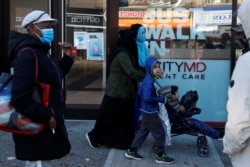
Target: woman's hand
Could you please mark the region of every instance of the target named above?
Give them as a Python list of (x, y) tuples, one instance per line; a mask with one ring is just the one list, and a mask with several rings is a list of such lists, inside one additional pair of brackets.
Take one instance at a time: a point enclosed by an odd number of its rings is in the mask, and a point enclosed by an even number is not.
[(49, 121), (49, 125), (52, 130), (56, 128), (56, 123), (57, 125), (55, 118), (52, 116)]
[(72, 54), (72, 46), (73, 48), (72, 44), (65, 42), (59, 42), (58, 44), (60, 45), (63, 51), (63, 53), (70, 57), (74, 57)]
[(185, 111), (185, 107), (182, 105), (181, 104), (178, 110), (181, 112)]

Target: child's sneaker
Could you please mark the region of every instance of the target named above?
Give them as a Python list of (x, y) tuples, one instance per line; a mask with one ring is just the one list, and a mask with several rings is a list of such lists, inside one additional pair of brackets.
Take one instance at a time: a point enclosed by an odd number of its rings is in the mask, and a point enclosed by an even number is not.
[(156, 163), (160, 163), (171, 164), (175, 162), (175, 160), (174, 159), (169, 157), (165, 154), (164, 153), (161, 157), (157, 155), (156, 158)]
[(135, 152), (131, 151), (129, 150), (131, 149), (128, 149), (125, 154), (126, 157), (131, 159), (140, 160), (143, 158), (143, 157), (136, 152), (134, 151)]

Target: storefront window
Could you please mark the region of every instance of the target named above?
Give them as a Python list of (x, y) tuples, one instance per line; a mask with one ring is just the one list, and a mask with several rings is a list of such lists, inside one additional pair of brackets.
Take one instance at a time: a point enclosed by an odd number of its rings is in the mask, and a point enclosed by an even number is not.
[(199, 0), (127, 0), (128, 3), (119, 8), (119, 28), (129, 28), (131, 24), (139, 23), (145, 26), (147, 30), (146, 34), (149, 53), (152, 56), (156, 56), (161, 62), (161, 67), (164, 71), (164, 77), (158, 80), (161, 86), (174, 84), (179, 86), (179, 94), (182, 95), (189, 90), (198, 90), (199, 98), (197, 105), (202, 109), (202, 114), (196, 116), (200, 119), (209, 122), (226, 122), (226, 112), (227, 90), (230, 77), (230, 61), (232, 10), (232, 0), (215, 0), (211, 1)]
[(99, 105), (103, 96), (103, 91), (105, 87), (106, 79), (106, 69), (105, 65), (106, 59), (106, 18), (106, 0), (79, 1), (77, 0), (68, 0), (66, 3), (65, 25), (66, 23), (65, 32), (65, 40), (73, 44), (77, 49), (77, 57), (75, 58), (75, 62), (70, 72), (67, 76), (66, 80), (67, 100), (66, 102), (68, 106), (76, 104), (86, 104), (88, 105), (95, 104)]
[(35, 1), (31, 0), (10, 0), (10, 29), (13, 30), (26, 33), (26, 30), (21, 27), (21, 25), (22, 21), (26, 14), (32, 11), (33, 10), (43, 10), (49, 13), (50, 5), (50, 1), (38, 0)]

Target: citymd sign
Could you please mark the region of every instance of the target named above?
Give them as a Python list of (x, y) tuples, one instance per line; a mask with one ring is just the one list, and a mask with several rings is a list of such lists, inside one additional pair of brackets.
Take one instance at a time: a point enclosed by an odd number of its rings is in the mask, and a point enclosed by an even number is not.
[(91, 15), (84, 15), (72, 14), (68, 14), (66, 15), (67, 21), (67, 25), (88, 25), (99, 26), (103, 26), (103, 20), (104, 22), (103, 16)]

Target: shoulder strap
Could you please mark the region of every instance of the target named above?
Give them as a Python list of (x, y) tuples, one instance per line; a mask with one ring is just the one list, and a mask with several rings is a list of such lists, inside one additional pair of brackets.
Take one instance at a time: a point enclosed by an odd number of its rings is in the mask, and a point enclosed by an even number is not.
[(37, 83), (38, 79), (38, 61), (36, 53), (37, 52), (33, 51), (35, 50), (29, 47), (25, 47), (27, 48), (21, 48), (23, 49), (19, 52), (18, 57), (23, 51), (27, 50), (31, 50), (33, 53), (35, 57), (35, 66), (36, 64), (35, 69), (35, 80)]

